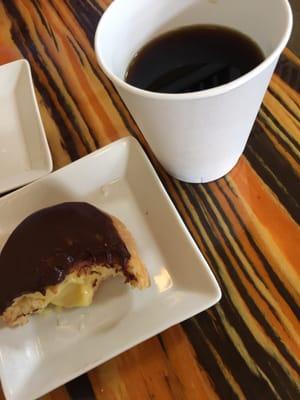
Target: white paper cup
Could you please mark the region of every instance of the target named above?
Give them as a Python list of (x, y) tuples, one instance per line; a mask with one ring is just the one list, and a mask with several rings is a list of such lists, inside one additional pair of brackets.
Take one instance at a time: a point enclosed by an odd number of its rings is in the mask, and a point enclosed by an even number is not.
[[(115, 0), (102, 16), (97, 29), (95, 39), (95, 50), (100, 65), (115, 86), (160, 162), (169, 173), (178, 179), (189, 182), (207, 182), (222, 177), (235, 166), (244, 149), (264, 95), (281, 52), (287, 44), (292, 28), (292, 13), (287, 0)], [(181, 94), (167, 94), (155, 93), (139, 89), (126, 83), (124, 77), (129, 63), (140, 48), (151, 39), (166, 31), (193, 24), (215, 24), (230, 27), (245, 33), (258, 43), (266, 57), (265, 61), (248, 73), (230, 83), (214, 88), (197, 92)]]

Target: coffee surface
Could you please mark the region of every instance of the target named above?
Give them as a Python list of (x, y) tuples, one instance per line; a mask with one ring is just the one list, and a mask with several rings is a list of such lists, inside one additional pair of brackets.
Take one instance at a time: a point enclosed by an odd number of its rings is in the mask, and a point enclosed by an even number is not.
[(125, 78), (126, 82), (138, 88), (154, 92), (165, 93), (188, 93), (213, 88), (227, 83), (236, 79), (245, 74), (260, 64), (265, 58), (262, 51), (252, 39), (240, 32), (223, 26), (207, 25), (193, 25), (168, 32), (154, 39), (145, 45), (135, 56), (128, 67)]

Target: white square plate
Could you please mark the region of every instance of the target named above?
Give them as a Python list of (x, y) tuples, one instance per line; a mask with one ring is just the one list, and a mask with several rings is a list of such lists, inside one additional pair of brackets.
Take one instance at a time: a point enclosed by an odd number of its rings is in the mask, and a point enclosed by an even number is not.
[(7, 196), (0, 200), (0, 246), (2, 247), (9, 234), (27, 215), (41, 208), (65, 201), (86, 201), (118, 217), (125, 223), (136, 239), (138, 250), (149, 271), (152, 286), (142, 291), (130, 288), (117, 278), (107, 281), (99, 288), (93, 305), (84, 309), (76, 309), (58, 312), (54, 310), (32, 317), (27, 325), (14, 329), (0, 325), (0, 376), (6, 397), (11, 400), (25, 400), (36, 398), (152, 336), (214, 305), (221, 298), (221, 291), (204, 258), (195, 244), (142, 149), (135, 139), (128, 137), (111, 144)]
[(0, 66), (0, 194), (24, 185), (37, 179), (52, 171), (52, 160), (42, 123), (34, 91), (29, 63), (25, 60), (20, 60)]

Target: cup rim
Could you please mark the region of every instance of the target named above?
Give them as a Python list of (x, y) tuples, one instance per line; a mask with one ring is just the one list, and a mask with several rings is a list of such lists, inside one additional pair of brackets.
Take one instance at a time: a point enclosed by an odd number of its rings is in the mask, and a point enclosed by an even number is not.
[(124, 89), (134, 94), (149, 98), (163, 100), (181, 100), (206, 98), (224, 94), (244, 84), (263, 71), (282, 53), (291, 35), (293, 23), (293, 14), (288, 0), (281, 0), (286, 9), (286, 15), (287, 21), (285, 30), (283, 35), (277, 46), (269, 56), (256, 67), (247, 73), (232, 81), (222, 85), (212, 88), (194, 92), (182, 93), (164, 93), (154, 92), (138, 88), (128, 83), (113, 73), (101, 57), (100, 36), (102, 32), (103, 21), (108, 18), (111, 11), (117, 4), (120, 0), (114, 0), (106, 10), (98, 23), (96, 30), (94, 41), (94, 47), (97, 60), (102, 69), (112, 82), (117, 84)]

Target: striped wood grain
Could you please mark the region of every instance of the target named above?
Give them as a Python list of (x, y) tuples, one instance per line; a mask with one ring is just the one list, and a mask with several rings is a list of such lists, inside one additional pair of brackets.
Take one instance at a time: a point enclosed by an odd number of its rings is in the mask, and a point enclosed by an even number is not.
[(244, 154), (235, 168), (224, 178), (210, 184), (200, 185), (184, 184), (170, 178), (162, 171), (149, 150), (140, 132), (110, 82), (97, 65), (93, 49), (93, 37), (97, 23), (109, 1), (81, 0), (1, 0), (0, 5), (0, 64), (23, 57), (27, 58), (31, 65), (39, 105), (56, 169), (120, 137), (130, 134), (139, 139), (150, 156), (163, 182), (197, 243), (217, 276), (223, 291), (223, 298), (217, 306), (141, 344), (46, 396), (44, 400), (84, 399), (95, 398), (103, 400), (168, 399), (277, 399), (299, 399), (299, 320), (300, 214), (299, 163), (300, 141), (300, 63), (297, 57), (287, 50), (280, 60)]

